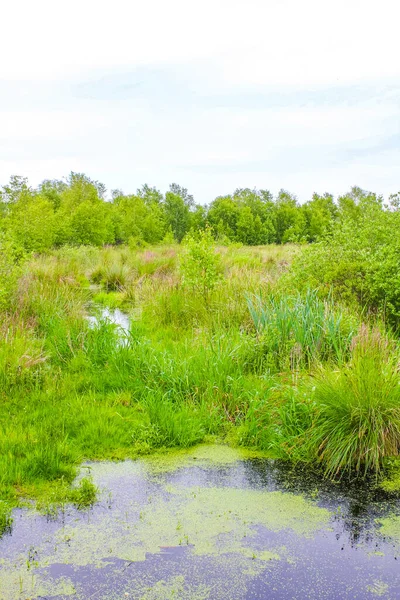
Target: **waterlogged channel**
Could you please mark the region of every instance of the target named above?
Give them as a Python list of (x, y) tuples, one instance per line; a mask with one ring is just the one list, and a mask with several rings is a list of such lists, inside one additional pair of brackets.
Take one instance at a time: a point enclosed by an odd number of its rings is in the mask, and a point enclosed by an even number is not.
[(134, 461), (83, 464), (81, 477), (89, 472), (100, 489), (99, 499), (93, 508), (83, 511), (68, 507), (56, 514), (44, 515), (28, 509), (16, 509), (12, 531), (0, 539), (0, 600), (33, 599), (121, 600), (127, 598), (142, 600), (331, 599), (400, 598), (400, 503), (378, 492), (354, 486), (350, 482), (331, 484), (310, 476), (285, 464), (221, 446), (200, 446), (194, 450)]
[(94, 327), (98, 326), (101, 321), (105, 321), (115, 325), (120, 339), (120, 343), (126, 343), (126, 335), (130, 328), (130, 319), (128, 314), (117, 308), (112, 309), (107, 307), (96, 307), (96, 313), (88, 316), (89, 323)]

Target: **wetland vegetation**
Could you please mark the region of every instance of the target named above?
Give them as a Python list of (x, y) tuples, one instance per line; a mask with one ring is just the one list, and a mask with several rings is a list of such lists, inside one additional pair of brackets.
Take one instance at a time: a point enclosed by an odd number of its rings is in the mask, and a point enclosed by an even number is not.
[(300, 462), (333, 478), (375, 475), (388, 491), (398, 490), (396, 458), (400, 447), (399, 326), (400, 304), (400, 252), (398, 194), (386, 206), (380, 197), (356, 188), (336, 201), (328, 193), (302, 205), (283, 190), (276, 199), (267, 191), (240, 190), (216, 200), (208, 207), (198, 206), (185, 189), (175, 185), (164, 195), (146, 186), (130, 197), (117, 190), (106, 203), (102, 185), (73, 173), (66, 182), (45, 182), (34, 191), (23, 178), (15, 178), (2, 189), (0, 208), (0, 313), (0, 531), (11, 528), (10, 508), (33, 499), (44, 508), (70, 501), (80, 507), (93, 503), (97, 487), (85, 477), (78, 486), (70, 487), (79, 466), (85, 460), (132, 458), (213, 441), (265, 452), (268, 456)]

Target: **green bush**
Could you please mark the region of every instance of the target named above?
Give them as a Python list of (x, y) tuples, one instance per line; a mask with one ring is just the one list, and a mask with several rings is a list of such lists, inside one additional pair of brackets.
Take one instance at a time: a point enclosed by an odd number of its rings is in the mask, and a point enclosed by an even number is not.
[(208, 228), (207, 230), (199, 232), (197, 236), (189, 235), (185, 238), (186, 251), (181, 260), (181, 271), (183, 279), (183, 285), (187, 287), (200, 295), (207, 304), (210, 294), (220, 282), (222, 277), (219, 257), (215, 251), (215, 244), (211, 232)]
[(1, 237), (1, 231), (0, 233), (0, 311), (9, 310), (12, 304), (13, 297), (17, 287), (18, 278), (20, 277), (22, 264), (24, 257), (23, 249), (18, 250), (14, 245), (4, 238)]
[(371, 208), (363, 213), (356, 223), (352, 220), (338, 223), (331, 234), (318, 243), (309, 246), (295, 258), (290, 272), (286, 277), (286, 285), (300, 290), (317, 289), (320, 295), (325, 296), (333, 294), (334, 298), (353, 306), (365, 312), (377, 315), (397, 329), (400, 323), (400, 240), (398, 233), (400, 222), (400, 212), (386, 212)]

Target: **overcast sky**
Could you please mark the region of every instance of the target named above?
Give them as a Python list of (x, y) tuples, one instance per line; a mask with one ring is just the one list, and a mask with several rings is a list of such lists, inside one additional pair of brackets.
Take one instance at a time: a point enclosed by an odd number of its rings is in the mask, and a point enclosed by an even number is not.
[(34, 186), (45, 178), (63, 178), (73, 169), (103, 182), (109, 190), (121, 187), (127, 194), (146, 182), (164, 191), (172, 181), (184, 186), (203, 204), (238, 187), (268, 188), (275, 193), (282, 187), (296, 194), (304, 202), (314, 191), (340, 194), (355, 185), (386, 195), (400, 190), (400, 71), (398, 26), (400, 14), (399, 0), (115, 0), (24, 1), (2, 2), (0, 40), (0, 184), (6, 183), (12, 174), (27, 175)]

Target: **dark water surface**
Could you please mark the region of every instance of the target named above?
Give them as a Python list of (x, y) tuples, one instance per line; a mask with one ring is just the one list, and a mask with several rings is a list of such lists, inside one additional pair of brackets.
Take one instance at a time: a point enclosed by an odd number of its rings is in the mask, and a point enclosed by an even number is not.
[(101, 491), (99, 501), (92, 509), (81, 511), (68, 507), (58, 513), (45, 515), (26, 509), (15, 510), (12, 533), (0, 539), (0, 600), (33, 599), (119, 600), (127, 598), (140, 600), (333, 599), (400, 598), (400, 503), (378, 491), (349, 482), (333, 484), (282, 463), (240, 453), (225, 447), (204, 446), (187, 453), (180, 453), (166, 457), (116, 463), (92, 463), (81, 468), (84, 476), (89, 470)]

